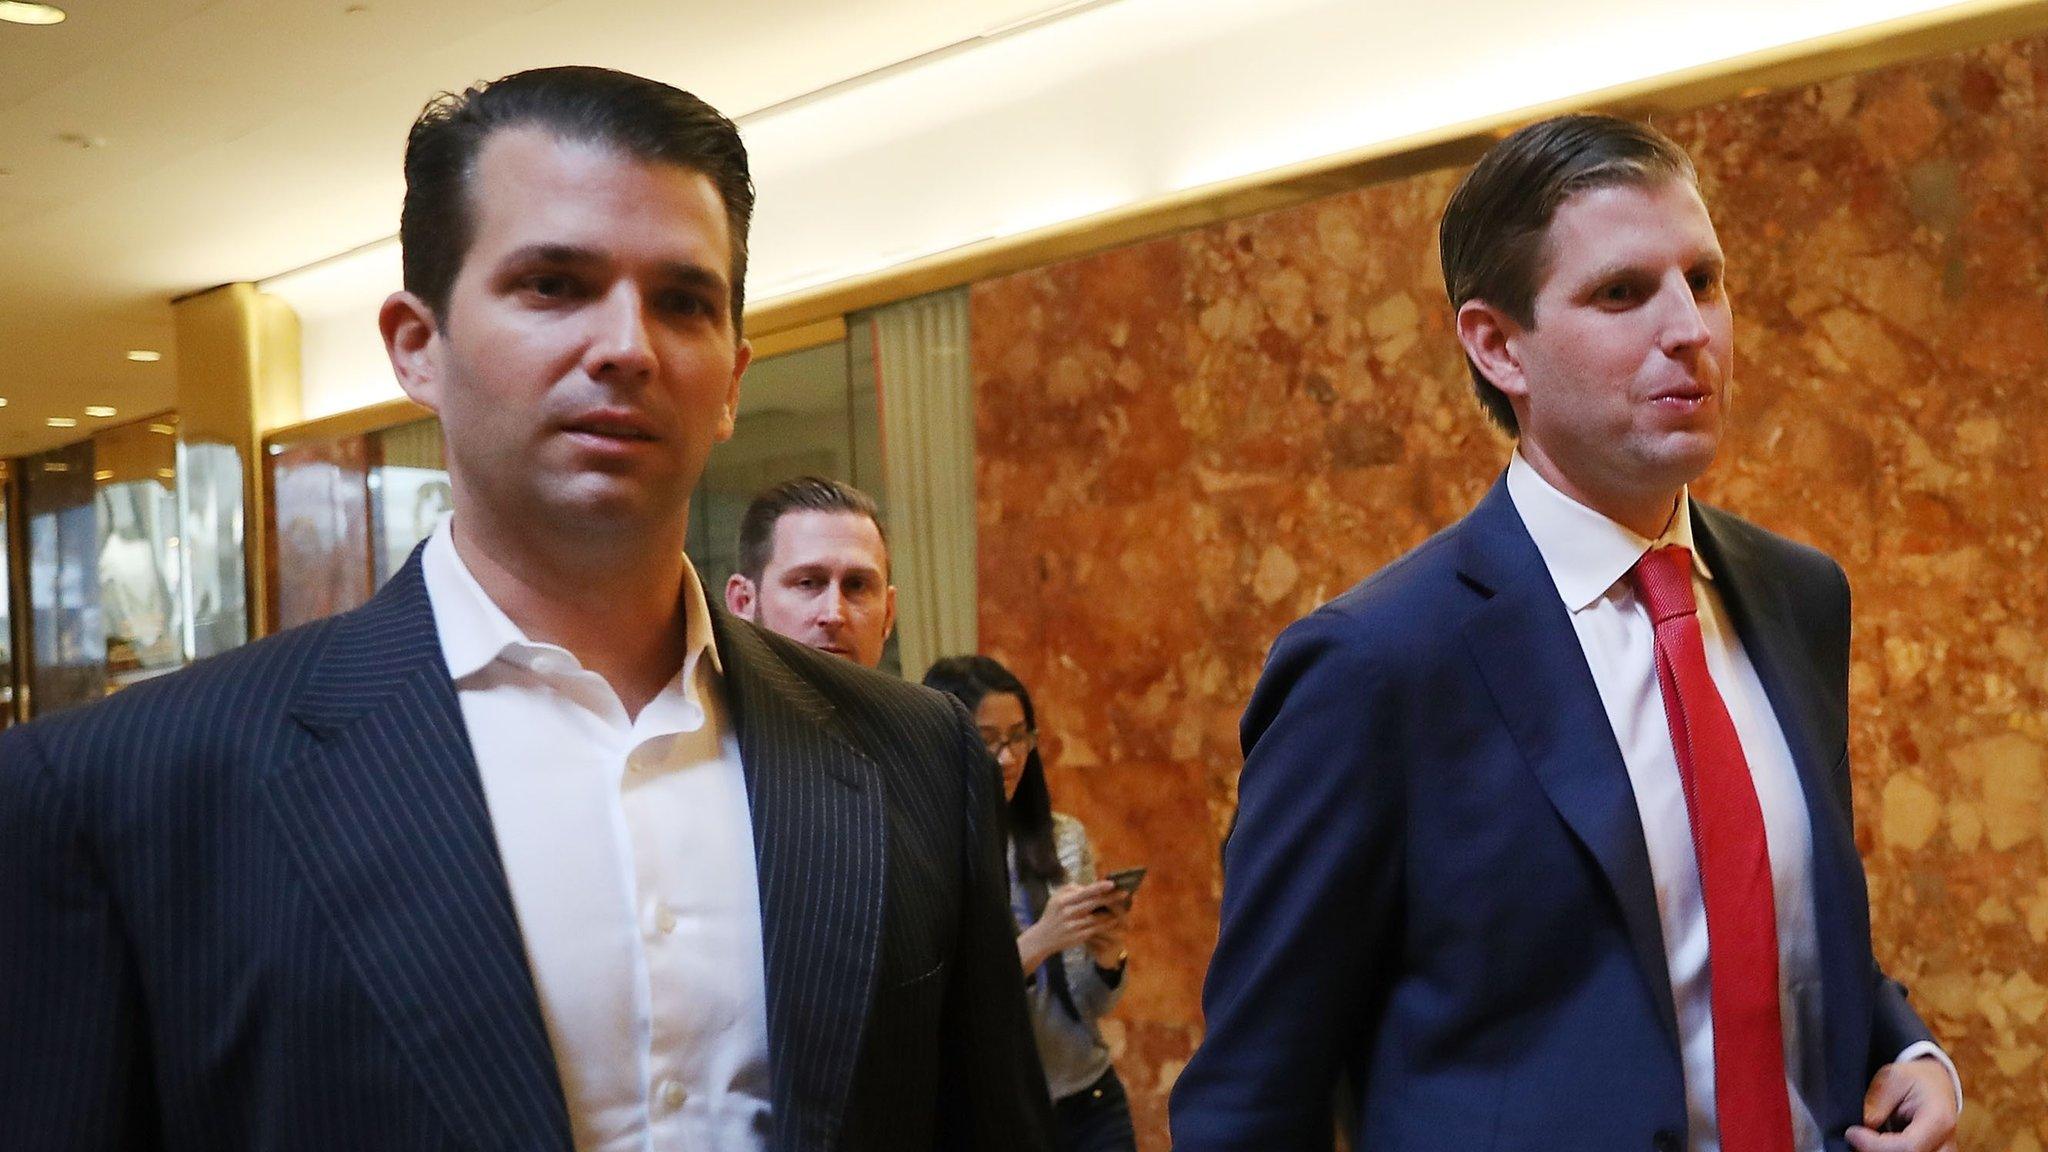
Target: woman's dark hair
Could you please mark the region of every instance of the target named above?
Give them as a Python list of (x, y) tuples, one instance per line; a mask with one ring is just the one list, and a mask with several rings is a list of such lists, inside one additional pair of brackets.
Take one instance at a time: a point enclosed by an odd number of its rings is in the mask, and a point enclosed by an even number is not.
[[(1054, 843), (1051, 801), (1036, 743), (1027, 755), (1017, 788), (1003, 809), (1006, 833), (1016, 850), (1018, 874), (1034, 915), (1043, 910), (1049, 890), (1066, 879)], [(982, 654), (943, 658), (932, 665), (923, 677), (923, 685), (953, 695), (973, 714), (989, 694), (1006, 693), (1017, 697), (1029, 731), (1037, 733), (1034, 705), (1024, 684), (999, 662)]]

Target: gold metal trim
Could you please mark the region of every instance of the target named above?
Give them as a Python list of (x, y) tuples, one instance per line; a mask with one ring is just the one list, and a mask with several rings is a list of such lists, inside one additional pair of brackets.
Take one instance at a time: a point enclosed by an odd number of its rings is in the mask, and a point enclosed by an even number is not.
[(310, 442), (331, 440), (372, 433), (433, 416), (430, 410), (405, 397), (400, 397), (271, 430), (262, 438), (266, 455), (282, 449)]
[(835, 314), (825, 319), (795, 327), (784, 327), (771, 330), (758, 337), (750, 337), (754, 359), (758, 361), (846, 340), (847, 326), (843, 316)]

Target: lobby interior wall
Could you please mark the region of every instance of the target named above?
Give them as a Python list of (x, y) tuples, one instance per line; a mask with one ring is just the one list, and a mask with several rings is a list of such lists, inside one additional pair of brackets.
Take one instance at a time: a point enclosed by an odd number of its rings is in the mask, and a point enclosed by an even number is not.
[[(1119, 0), (1079, 5), (1068, 15), (849, 80), (764, 109), (727, 108), (739, 118), (760, 193), (750, 242), (748, 331), (759, 335), (887, 304), (1056, 258), (1063, 256), (1359, 185), (1359, 168), (1412, 163), (1444, 147), (1468, 151), (1502, 116), (1555, 103), (1648, 106), (1699, 103), (1698, 89), (1805, 82), (1936, 43), (1978, 44), (2048, 27), (2048, 0), (1736, 0), (1616, 5), (1610, 0), (1468, 0), (1456, 5), (1363, 5), (1344, 0)], [(401, 280), (395, 240), (386, 238), (261, 282), (298, 312), (303, 328), (303, 419), (325, 417), (398, 397), (374, 322), (379, 303)]]
[[(2048, 941), (2048, 508), (2048, 161), (2048, 38), (2030, 38), (1657, 118), (1695, 156), (1730, 262), (1739, 352), (1731, 435), (1700, 496), (1839, 558), (1856, 590), (1851, 739), (1858, 840), (1869, 870), (1876, 950), (1959, 1061), (1968, 1091), (1963, 1147), (2022, 1152), (2048, 1145), (2048, 978), (2038, 961)], [(1147, 1149), (1165, 1149), (1165, 1095), (1200, 1035), (1199, 986), (1215, 933), (1220, 851), (1240, 766), (1235, 724), (1278, 631), (1465, 513), (1503, 468), (1510, 444), (1483, 421), (1454, 341), (1435, 256), (1435, 222), (1461, 170), (1443, 170), (976, 284), (972, 292), (982, 647), (1016, 669), (1037, 697), (1055, 805), (1089, 826), (1103, 867), (1151, 866), (1134, 920), (1129, 991), (1108, 1028)]]

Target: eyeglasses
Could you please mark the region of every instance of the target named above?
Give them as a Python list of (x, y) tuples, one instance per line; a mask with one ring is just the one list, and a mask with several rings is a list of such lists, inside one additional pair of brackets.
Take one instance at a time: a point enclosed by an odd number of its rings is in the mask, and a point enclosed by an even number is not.
[(981, 729), (980, 736), (991, 757), (999, 758), (1006, 750), (1021, 758), (1036, 748), (1037, 738), (1034, 730), (1020, 726), (1005, 734), (988, 729)]

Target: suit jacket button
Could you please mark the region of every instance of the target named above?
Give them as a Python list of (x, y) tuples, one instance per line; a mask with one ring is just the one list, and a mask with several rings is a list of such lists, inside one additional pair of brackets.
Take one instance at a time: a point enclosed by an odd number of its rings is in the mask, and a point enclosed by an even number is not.
[(1652, 1141), (1654, 1152), (1684, 1152), (1684, 1141), (1681, 1135), (1675, 1131), (1666, 1129), (1657, 1131), (1654, 1135)]

